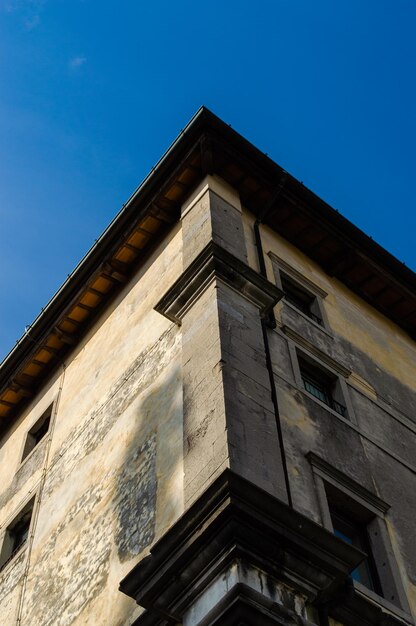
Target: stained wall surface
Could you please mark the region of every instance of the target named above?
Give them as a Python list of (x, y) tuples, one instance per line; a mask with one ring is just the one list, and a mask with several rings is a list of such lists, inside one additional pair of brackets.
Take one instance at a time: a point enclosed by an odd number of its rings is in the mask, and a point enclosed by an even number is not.
[[(269, 280), (278, 282), (281, 273), (292, 278), (294, 282), (319, 295), (324, 325), (319, 324), (283, 299), (275, 309), (277, 328), (269, 333), (272, 352), (273, 368), (283, 429), (290, 483), (295, 508), (325, 526), (325, 516), (309, 453), (315, 454), (346, 477), (377, 496), (390, 507), (380, 522), (387, 554), (380, 555), (378, 566), (383, 569), (390, 568), (389, 576), (401, 579), (405, 598), (398, 599), (396, 592), (386, 593), (383, 601), (405, 609), (407, 614), (416, 612), (416, 552), (414, 548), (414, 520), (416, 516), (416, 344), (405, 332), (353, 293), (340, 282), (330, 277), (304, 254), (267, 227), (262, 227), (262, 238)], [(306, 391), (299, 369), (299, 355), (308, 357), (336, 377), (341, 385), (341, 400), (348, 410), (344, 417)], [(244, 220), (249, 262), (254, 268), (258, 267), (253, 231), (254, 217), (245, 210)]]
[[(21, 416), (0, 446), (0, 528), (1, 536), (27, 501), (36, 498), (28, 545), (0, 571), (0, 624), (50, 626), (128, 626), (140, 612), (135, 603), (117, 590), (120, 581), (183, 512), (187, 503), (198, 497), (220, 471), (230, 466), (276, 496), (285, 499), (279, 444), (272, 410), (258, 310), (229, 286), (211, 284), (184, 317), (182, 328), (156, 312), (154, 306), (211, 239), (259, 271), (253, 231), (254, 217), (242, 207), (236, 194), (216, 179), (207, 193), (203, 184), (188, 212), (150, 257)], [(348, 290), (274, 232), (263, 226), (261, 232), (269, 281), (279, 284), (283, 272), (319, 296), (324, 324), (320, 325), (283, 300), (275, 308), (277, 327), (268, 332), (292, 498), (295, 509), (327, 527), (325, 480), (315, 468), (320, 459), (328, 472), (347, 485), (374, 508), (386, 504), (386, 511), (378, 516), (374, 532), (381, 533), (385, 552), (375, 555), (400, 585), (378, 600), (388, 608), (406, 615), (416, 611), (416, 556), (413, 543), (416, 508), (416, 417), (415, 344), (404, 332)], [(337, 400), (347, 408), (344, 416), (306, 392), (299, 367), (299, 354), (311, 360), (337, 380)], [(50, 432), (21, 464), (23, 447), (28, 430), (51, 404), (53, 408)], [(188, 239), (185, 255), (181, 245)]]
[[(181, 234), (177, 227), (140, 270), (20, 419), (18, 424), (3, 442), (0, 451), (1, 484), (0, 495), (0, 524), (3, 533), (28, 498), (35, 494), (36, 501), (29, 544), (0, 571), (0, 623), (5, 626), (17, 623), (43, 626), (96, 625), (101, 624), (119, 626), (130, 623), (137, 612), (136, 604), (118, 591), (118, 583), (137, 560), (183, 511), (181, 339), (177, 326), (155, 312), (153, 307), (166, 288), (182, 271)], [(20, 465), (22, 447), (28, 430), (48, 406), (53, 403), (52, 423), (49, 433)]]

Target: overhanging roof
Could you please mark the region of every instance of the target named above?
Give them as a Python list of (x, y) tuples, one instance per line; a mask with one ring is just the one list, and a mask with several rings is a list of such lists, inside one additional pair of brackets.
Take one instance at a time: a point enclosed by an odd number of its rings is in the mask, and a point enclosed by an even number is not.
[(11, 421), (84, 334), (111, 299), (115, 296), (179, 216), (181, 204), (206, 174), (217, 174), (239, 191), (243, 205), (259, 217), (267, 206), (264, 222), (316, 261), (330, 274), (343, 282), (356, 293), (408, 332), (412, 338), (416, 339), (416, 274), (390, 254), (208, 110), (204, 107), (199, 110), (60, 289), (18, 342), (0, 366), (0, 429), (7, 428)]

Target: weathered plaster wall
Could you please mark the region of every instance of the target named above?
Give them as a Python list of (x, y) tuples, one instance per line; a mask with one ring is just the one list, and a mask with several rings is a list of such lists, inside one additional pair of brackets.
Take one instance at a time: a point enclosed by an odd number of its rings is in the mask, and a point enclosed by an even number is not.
[[(4, 530), (30, 496), (37, 495), (30, 545), (0, 572), (0, 614), (6, 626), (33, 624), (40, 626), (127, 626), (138, 614), (134, 602), (118, 592), (119, 582), (185, 509), (225, 467), (230, 467), (284, 500), (285, 496), (274, 413), (271, 404), (258, 309), (227, 284), (213, 283), (185, 314), (181, 329), (153, 310), (154, 306), (211, 239), (258, 270), (252, 227), (253, 217), (242, 208), (234, 191), (217, 179), (205, 180), (184, 208), (182, 222), (153, 254), (24, 413), (0, 446), (0, 532)], [(327, 293), (324, 304), (329, 327), (324, 331), (283, 303), (276, 306), (277, 328), (269, 334), (294, 507), (321, 524), (322, 517), (311, 467), (305, 455), (311, 451), (392, 505), (385, 518), (392, 548), (410, 602), (416, 611), (416, 565), (413, 547), (413, 521), (416, 515), (416, 414), (414, 368), (416, 348), (408, 336), (269, 229), (261, 229), (265, 252), (273, 252)], [(314, 347), (344, 372), (350, 417), (343, 418), (308, 396), (299, 383), (294, 356), (297, 345)], [(54, 406), (50, 435), (20, 464), (25, 434), (52, 402)], [(266, 256), (269, 281), (275, 282), (272, 261)]]
[[(118, 591), (118, 583), (150, 546), (183, 512), (183, 479), (181, 334), (176, 326), (152, 310), (154, 305), (182, 270), (182, 243), (180, 231), (177, 227), (131, 281), (39, 396), (27, 410), (0, 450), (1, 486), (0, 494), (2, 531), (11, 522), (29, 492), (39, 494), (32, 527), (34, 541), (0, 572), (0, 623), (12, 626), (20, 616), (21, 623), (41, 626), (98, 625), (119, 626), (130, 623), (137, 612), (136, 604)], [(45, 438), (19, 468), (19, 461), (26, 432), (52, 401), (55, 401), (51, 438)]]
[[(416, 554), (414, 550), (414, 520), (416, 516), (416, 345), (407, 334), (359, 298), (338, 281), (329, 277), (323, 270), (297, 249), (268, 228), (262, 227), (262, 238), (265, 254), (272, 252), (326, 293), (323, 303), (328, 321), (328, 329), (322, 329), (290, 306), (280, 302), (275, 311), (278, 327), (269, 333), (272, 350), (273, 366), (284, 433), (291, 487), (296, 508), (322, 524), (321, 514), (311, 468), (304, 454), (312, 451), (391, 505), (385, 519), (393, 552), (412, 609), (416, 613)], [(317, 348), (316, 355), (323, 355), (328, 361), (350, 371), (344, 376), (338, 372), (339, 377), (345, 379), (350, 416), (345, 418), (308, 396), (296, 376), (296, 348), (308, 352), (308, 346)], [(257, 257), (252, 228), (254, 217), (244, 210), (245, 231), (249, 262), (252, 267), (257, 268)], [(266, 256), (268, 279), (275, 282), (275, 269), (270, 258)]]

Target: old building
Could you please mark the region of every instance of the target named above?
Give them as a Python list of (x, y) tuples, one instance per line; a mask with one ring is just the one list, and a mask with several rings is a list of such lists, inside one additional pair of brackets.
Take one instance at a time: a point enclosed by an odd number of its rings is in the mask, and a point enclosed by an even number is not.
[(0, 369), (1, 480), (0, 625), (19, 626), (242, 625), (394, 626), (416, 624), (416, 394), (416, 313), (416, 275), (206, 109), (200, 110), (5, 360)]

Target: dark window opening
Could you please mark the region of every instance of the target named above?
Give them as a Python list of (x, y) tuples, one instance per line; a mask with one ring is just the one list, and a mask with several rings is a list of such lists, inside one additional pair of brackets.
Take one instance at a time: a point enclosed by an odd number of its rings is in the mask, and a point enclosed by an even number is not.
[(351, 571), (351, 577), (379, 595), (383, 595), (371, 546), (366, 524), (343, 513), (330, 507), (330, 512), (333, 529), (335, 535), (347, 543), (356, 547), (368, 555), (352, 573)]
[(318, 324), (322, 326), (323, 322), (320, 312), (316, 296), (311, 294), (282, 274), (281, 275), (281, 282), (285, 300)]
[(12, 530), (11, 529), (13, 539), (12, 544), (13, 548), (13, 552), (17, 551), (26, 541), (28, 536), (31, 516), (31, 512), (29, 512), (24, 515)]
[(356, 592), (377, 601), (377, 595), (408, 613), (410, 609), (397, 565), (394, 558), (385, 518), (389, 505), (352, 478), (310, 452), (308, 456), (313, 466), (314, 476), (318, 490), (318, 495), (324, 526), (339, 538), (362, 552), (361, 563), (351, 573)]
[(52, 407), (49, 407), (45, 413), (39, 418), (28, 432), (26, 440), (22, 457), (22, 462), (45, 436), (48, 432), (50, 423)]
[(335, 397), (339, 393), (337, 386), (338, 382), (336, 377), (328, 373), (319, 367), (302, 358), (299, 358), (299, 364), (301, 376), (305, 390), (309, 393), (344, 417), (347, 417), (347, 408)]
[(34, 500), (33, 498), (24, 508), (7, 528), (6, 530), (0, 555), (0, 570), (4, 568), (23, 547), (26, 543), (28, 538), (33, 510)]

